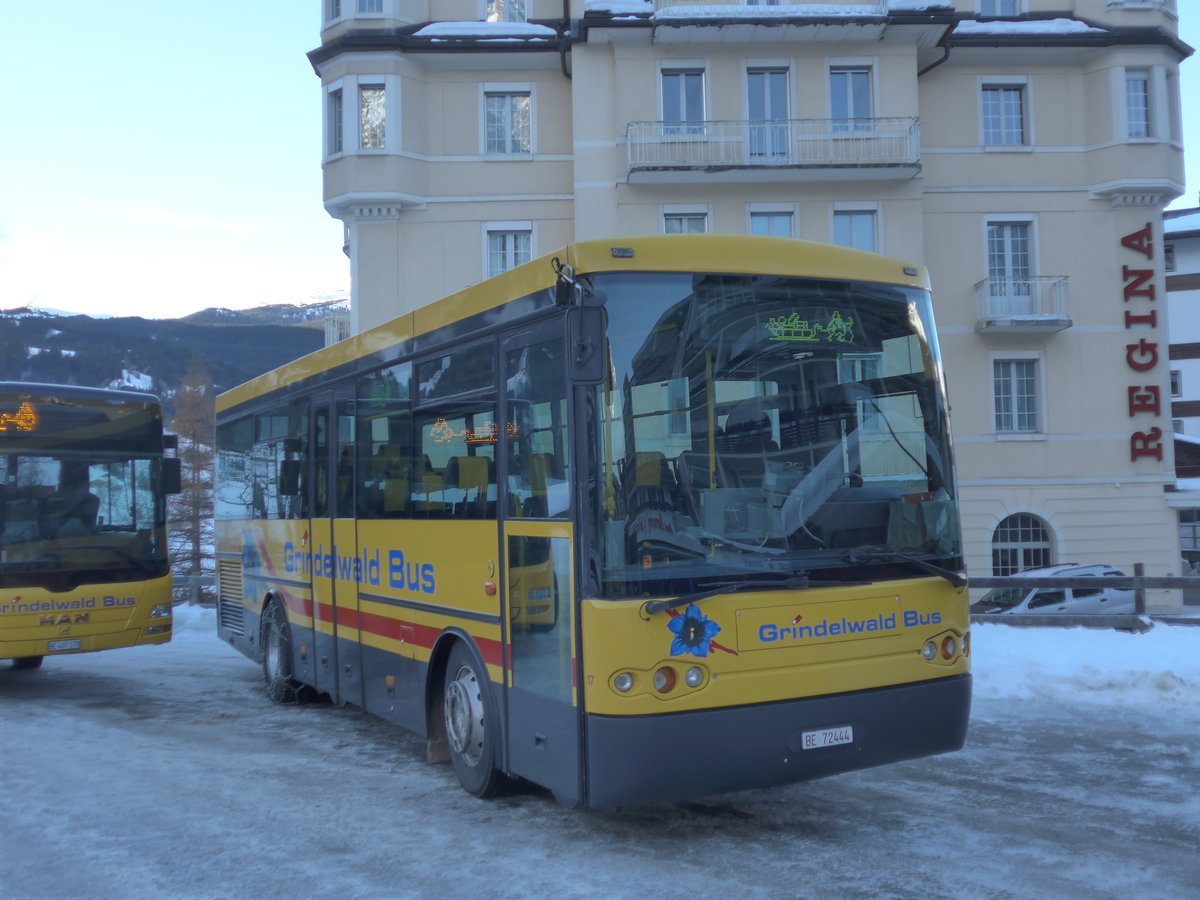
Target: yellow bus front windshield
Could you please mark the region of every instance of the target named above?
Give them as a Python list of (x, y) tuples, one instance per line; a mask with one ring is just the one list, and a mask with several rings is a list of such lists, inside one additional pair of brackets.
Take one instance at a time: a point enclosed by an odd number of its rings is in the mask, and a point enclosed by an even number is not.
[(69, 590), (79, 584), (111, 583), (161, 577), (168, 572), (164, 505), (154, 486), (158, 480), (157, 460), (109, 453), (61, 454), (52, 455), (0, 455), (0, 479), (3, 483), (3, 508), (0, 523), (0, 587), (40, 586), (55, 591)]
[(595, 395), (601, 424), (589, 448), (599, 475), (589, 493), (595, 583), (588, 587), (607, 597), (675, 595), (733, 584), (836, 583), (915, 574), (914, 559), (952, 570), (962, 565), (949, 434), (936, 345), (929, 337), (929, 296), (922, 290), (882, 284), (769, 276), (668, 273), (612, 273), (594, 276), (590, 291), (607, 309), (612, 374)]

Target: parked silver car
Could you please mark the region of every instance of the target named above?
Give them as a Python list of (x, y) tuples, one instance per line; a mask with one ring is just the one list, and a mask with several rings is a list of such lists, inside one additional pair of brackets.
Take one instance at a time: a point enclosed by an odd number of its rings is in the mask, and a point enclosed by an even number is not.
[[(972, 613), (1019, 614), (1076, 614), (1085, 615), (1111, 613), (1131, 614), (1135, 612), (1135, 594), (1134, 590), (1113, 588), (1104, 584), (1104, 578), (1125, 575), (1120, 569), (1105, 565), (1065, 564), (1022, 571), (1011, 577), (1018, 579), (1030, 579), (1030, 587), (993, 588), (970, 607)], [(1095, 577), (1095, 586), (1068, 588), (1035, 587), (1038, 578)]]

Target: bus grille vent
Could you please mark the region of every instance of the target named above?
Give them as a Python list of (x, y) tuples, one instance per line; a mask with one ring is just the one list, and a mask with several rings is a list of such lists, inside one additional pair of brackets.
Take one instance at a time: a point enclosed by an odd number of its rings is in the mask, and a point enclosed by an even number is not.
[(245, 611), (242, 605), (243, 588), (241, 560), (218, 560), (218, 584), (219, 588), (218, 611), (218, 623), (220, 627), (227, 629), (239, 636), (243, 636), (245, 632)]

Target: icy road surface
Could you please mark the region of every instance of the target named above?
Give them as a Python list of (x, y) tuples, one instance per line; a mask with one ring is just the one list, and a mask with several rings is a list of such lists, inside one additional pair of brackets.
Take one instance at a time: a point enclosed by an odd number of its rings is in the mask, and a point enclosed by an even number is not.
[(1200, 627), (1157, 627), (1145, 635), (978, 626), (974, 630), (976, 701), (967, 747), (960, 753), (793, 786), (620, 811), (565, 811), (544, 794), (529, 791), (483, 803), (462, 792), (449, 766), (427, 767), (419, 739), (351, 708), (275, 706), (264, 697), (258, 667), (216, 640), (211, 611), (179, 608), (173, 644), (49, 659), (40, 670), (22, 671), (0, 662), (0, 899), (35, 898), (466, 898), (967, 898), (1192, 899), (1200, 888)]

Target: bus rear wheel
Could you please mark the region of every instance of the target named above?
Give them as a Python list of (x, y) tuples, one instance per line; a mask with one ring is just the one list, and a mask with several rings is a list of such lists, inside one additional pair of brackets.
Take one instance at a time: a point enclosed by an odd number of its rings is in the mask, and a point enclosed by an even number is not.
[(267, 694), (274, 702), (287, 704), (303, 702), (309, 698), (310, 689), (294, 677), (291, 633), (283, 607), (276, 601), (270, 601), (264, 611), (260, 629), (260, 644), (262, 651), (262, 664)]
[(42, 665), (44, 657), (39, 655), (17, 658), (13, 659), (12, 664), (13, 668), (18, 669), (33, 669), (38, 668)]
[(486, 672), (463, 644), (458, 642), (450, 652), (446, 671), (443, 699), (444, 723), (453, 767), (463, 788), (476, 797), (487, 798), (497, 794), (505, 778), (495, 767), (495, 750), (498, 733)]

